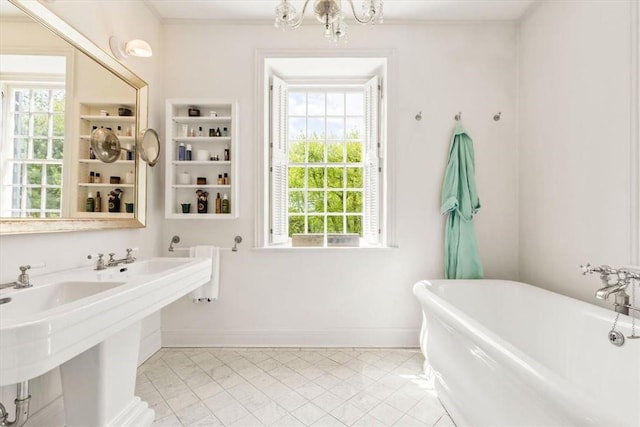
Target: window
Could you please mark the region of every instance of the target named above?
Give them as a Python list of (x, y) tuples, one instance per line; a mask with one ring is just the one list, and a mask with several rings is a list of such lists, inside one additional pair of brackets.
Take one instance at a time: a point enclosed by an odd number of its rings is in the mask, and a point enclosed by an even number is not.
[(4, 83), (2, 89), (3, 94), (2, 113), (2, 131), (5, 137), (6, 145), (2, 147), (4, 163), (2, 169), (1, 186), (2, 217), (29, 217), (48, 218), (61, 217), (63, 151), (65, 131), (64, 125), (65, 93), (64, 84), (50, 83)]
[(378, 246), (381, 242), (380, 211), (380, 147), (378, 139), (379, 78), (375, 77), (362, 83), (345, 85), (325, 84), (290, 84), (274, 75), (271, 86), (270, 204), (270, 244), (301, 246)]

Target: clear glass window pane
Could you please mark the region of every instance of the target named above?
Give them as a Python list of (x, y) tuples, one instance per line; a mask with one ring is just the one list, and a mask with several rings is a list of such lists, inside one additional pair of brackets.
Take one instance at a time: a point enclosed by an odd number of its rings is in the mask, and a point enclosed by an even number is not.
[(308, 198), (307, 207), (309, 213), (324, 213), (324, 191), (308, 191)]
[(53, 139), (52, 144), (52, 159), (60, 159), (60, 161), (63, 157), (64, 144), (64, 140), (62, 139)]
[(314, 116), (325, 115), (325, 92), (309, 92), (308, 95), (308, 108), (307, 115)]
[(47, 185), (62, 185), (62, 165), (46, 165), (47, 173)]
[(344, 139), (344, 118), (327, 118), (327, 139), (340, 140)]
[(304, 163), (306, 158), (306, 152), (305, 154), (306, 145), (304, 141), (291, 141), (289, 144), (289, 161), (293, 163)]
[(49, 99), (50, 91), (48, 90), (32, 90), (33, 102), (33, 110), (31, 111), (38, 112), (49, 112), (49, 105), (50, 97)]
[(362, 213), (362, 192), (347, 191), (346, 204), (346, 211), (349, 213)]
[(349, 233), (358, 234), (361, 238), (362, 236), (362, 217), (360, 216), (348, 216), (347, 219), (347, 233)]
[(347, 183), (346, 188), (363, 188), (363, 168), (346, 167), (347, 173)]
[(294, 140), (300, 140), (304, 141), (306, 138), (306, 118), (289, 118), (289, 139)]
[(304, 198), (304, 191), (289, 191), (289, 213), (304, 213), (304, 205), (305, 207)]
[(347, 117), (345, 124), (345, 138), (353, 140), (362, 140), (364, 133), (364, 120), (360, 117), (355, 118), (353, 117)]
[(346, 115), (363, 115), (364, 107), (364, 98), (362, 92), (350, 92), (346, 94)]
[(330, 188), (344, 188), (344, 182), (343, 178), (344, 176), (344, 169), (341, 167), (328, 167), (327, 170), (327, 186)]
[(289, 114), (296, 116), (302, 116), (306, 115), (306, 92), (289, 92)]
[(340, 142), (330, 142), (327, 147), (327, 163), (344, 163), (344, 143)]
[(16, 112), (29, 111), (30, 105), (30, 95), (31, 91), (28, 89), (17, 89), (14, 93), (14, 111)]
[(65, 131), (64, 124), (64, 115), (60, 114), (56, 114), (52, 116), (53, 124), (53, 131), (52, 136), (64, 136)]
[(359, 142), (347, 142), (347, 163), (358, 163), (362, 162), (363, 152), (363, 144)]
[(16, 113), (14, 119), (14, 136), (29, 136), (29, 114), (22, 114)]
[(27, 167), (27, 184), (31, 184), (40, 185), (42, 181), (42, 165), (33, 164), (29, 164)]
[(321, 216), (313, 216), (308, 218), (308, 233), (324, 233), (324, 224), (325, 218)]
[(344, 212), (344, 204), (343, 200), (344, 194), (342, 191), (329, 191), (327, 194), (327, 212), (336, 213), (340, 213)]
[(46, 209), (59, 209), (61, 202), (61, 188), (48, 188), (46, 191), (47, 196), (46, 203)]
[(305, 188), (305, 167), (288, 167), (288, 188)]
[(65, 110), (65, 90), (63, 89), (52, 90), (53, 102), (53, 112), (58, 112), (58, 113), (66, 111)]
[(316, 140), (324, 140), (325, 136), (325, 117), (309, 117), (307, 121), (308, 128), (307, 131), (307, 138), (309, 141)]
[(47, 159), (47, 150), (48, 140), (45, 138), (37, 138), (33, 140), (33, 154), (32, 158), (37, 159)]
[(308, 143), (308, 162), (313, 163), (324, 162), (324, 148), (325, 144), (322, 142), (312, 141)]
[(39, 114), (33, 114), (33, 136), (47, 136), (49, 133), (49, 114), (43, 114), (37, 113)]
[(294, 234), (303, 234), (305, 231), (304, 216), (300, 216), (296, 215), (297, 216), (289, 215), (289, 238)]
[(324, 179), (324, 175), (325, 169), (322, 167), (308, 167), (308, 182), (307, 184), (308, 188), (324, 188), (325, 184)]
[(28, 140), (24, 138), (14, 138), (13, 153), (13, 157), (16, 159), (26, 159), (27, 157), (27, 142)]
[(344, 102), (345, 104), (345, 97), (344, 93), (327, 93), (327, 115), (344, 115), (345, 107)]
[(342, 216), (328, 216), (327, 219), (327, 229), (328, 233), (338, 233), (342, 234), (344, 231), (344, 217)]
[(27, 189), (27, 209), (40, 209), (41, 197), (41, 188), (31, 188)]

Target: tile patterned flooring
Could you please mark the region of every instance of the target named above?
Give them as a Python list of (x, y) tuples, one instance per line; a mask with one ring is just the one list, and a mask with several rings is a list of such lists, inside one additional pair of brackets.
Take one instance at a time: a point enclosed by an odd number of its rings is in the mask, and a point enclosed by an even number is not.
[(420, 351), (411, 349), (304, 348), (163, 348), (138, 368), (136, 393), (155, 410), (156, 418), (153, 426), (423, 426), (456, 427), (437, 399), (433, 386), (422, 372), (423, 357)]

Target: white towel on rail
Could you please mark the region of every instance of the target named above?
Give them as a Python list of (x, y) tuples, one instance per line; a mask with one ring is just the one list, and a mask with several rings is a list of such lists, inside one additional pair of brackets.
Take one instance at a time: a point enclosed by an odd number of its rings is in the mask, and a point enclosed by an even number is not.
[(217, 299), (219, 294), (220, 248), (213, 246), (195, 246), (190, 248), (190, 257), (210, 257), (212, 260), (212, 274), (210, 280), (190, 293), (190, 296), (194, 302), (209, 302)]

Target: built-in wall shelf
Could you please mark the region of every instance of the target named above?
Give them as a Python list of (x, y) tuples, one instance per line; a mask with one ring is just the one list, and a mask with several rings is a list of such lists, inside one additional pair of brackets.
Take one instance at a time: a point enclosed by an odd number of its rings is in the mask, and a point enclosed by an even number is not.
[[(171, 219), (232, 219), (238, 217), (238, 109), (236, 101), (224, 101), (208, 99), (168, 99), (166, 103), (166, 137), (168, 142), (165, 146), (166, 183), (165, 194), (165, 217)], [(222, 213), (222, 199), (226, 196), (229, 206), (229, 213)], [(208, 193), (207, 200), (203, 200), (195, 193), (199, 190)], [(194, 108), (200, 111), (201, 116), (189, 116), (189, 110)], [(218, 206), (216, 202), (218, 194), (221, 199)], [(210, 115), (210, 111), (215, 111), (217, 116)]]
[[(112, 102), (97, 102), (93, 100), (89, 102), (79, 102), (77, 106), (78, 116), (78, 137), (81, 143), (78, 147), (73, 175), (75, 183), (72, 189), (74, 201), (71, 206), (73, 216), (77, 218), (133, 218), (135, 213), (126, 211), (128, 207), (132, 207), (135, 202), (135, 175), (136, 164), (135, 160), (126, 160), (127, 153), (123, 150), (121, 158), (112, 163), (104, 163), (93, 155), (90, 143), (92, 132), (102, 127), (111, 129), (117, 135), (122, 147), (133, 150), (135, 146), (136, 122), (136, 116), (121, 116), (117, 114), (120, 107), (126, 107), (135, 112), (135, 100)], [(99, 211), (87, 212), (87, 200), (90, 195), (96, 200), (98, 191), (101, 197), (101, 205)], [(110, 203), (109, 194), (117, 189), (121, 191), (119, 202)], [(119, 177), (120, 184), (110, 183), (111, 177)], [(90, 182), (98, 173), (102, 182)], [(100, 114), (104, 110), (108, 115)]]

